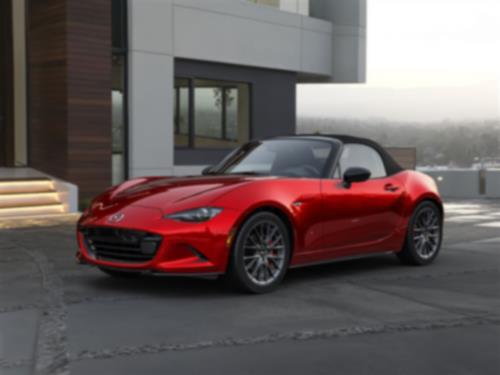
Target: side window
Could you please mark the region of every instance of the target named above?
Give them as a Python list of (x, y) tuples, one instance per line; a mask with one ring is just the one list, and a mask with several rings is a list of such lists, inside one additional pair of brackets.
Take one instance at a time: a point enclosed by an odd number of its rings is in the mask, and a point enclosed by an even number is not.
[(361, 144), (345, 144), (343, 150), (339, 163), (340, 169), (338, 173), (343, 174), (349, 167), (360, 167), (368, 169), (371, 173), (371, 178), (379, 178), (387, 176), (387, 175), (383, 161), (379, 153), (371, 147)]

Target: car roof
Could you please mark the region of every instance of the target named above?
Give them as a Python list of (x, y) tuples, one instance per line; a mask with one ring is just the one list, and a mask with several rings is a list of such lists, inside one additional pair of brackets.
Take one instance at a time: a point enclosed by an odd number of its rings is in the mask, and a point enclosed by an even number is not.
[(392, 175), (400, 172), (404, 170), (384, 148), (379, 144), (371, 139), (359, 137), (348, 135), (326, 134), (297, 134), (299, 135), (294, 135), (282, 137), (275, 137), (278, 138), (307, 139), (337, 140), (344, 144), (362, 144), (371, 147), (377, 151), (380, 155), (382, 159), (386, 169), (387, 175)]

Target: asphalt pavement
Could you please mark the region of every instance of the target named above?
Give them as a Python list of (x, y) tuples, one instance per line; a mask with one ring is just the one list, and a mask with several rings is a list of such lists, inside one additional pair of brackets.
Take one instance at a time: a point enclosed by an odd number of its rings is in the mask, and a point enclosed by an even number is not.
[(147, 277), (130, 280), (115, 280), (92, 268), (76, 265), (74, 261), (76, 246), (73, 225), (0, 230), (0, 374), (121, 374), (356, 374), (485, 374), (500, 374), (500, 201), (453, 202), (446, 205), (445, 239), (440, 256), (433, 265), (425, 267), (402, 266), (392, 255), (291, 270), (278, 292), (264, 295), (243, 295), (230, 292), (217, 280), (162, 277)]

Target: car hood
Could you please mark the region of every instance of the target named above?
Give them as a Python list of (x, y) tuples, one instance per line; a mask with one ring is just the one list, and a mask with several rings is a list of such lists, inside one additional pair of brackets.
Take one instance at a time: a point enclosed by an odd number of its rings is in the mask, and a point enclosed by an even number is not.
[(100, 199), (96, 200), (96, 204), (101, 206), (101, 210), (106, 210), (106, 208), (114, 208), (113, 211), (128, 205), (147, 207), (160, 209), (166, 213), (177, 210), (197, 206), (201, 206), (209, 204), (222, 195), (239, 186), (250, 183), (255, 180), (262, 177), (240, 176), (194, 176), (190, 177), (158, 177), (139, 179), (128, 181), (118, 186)]

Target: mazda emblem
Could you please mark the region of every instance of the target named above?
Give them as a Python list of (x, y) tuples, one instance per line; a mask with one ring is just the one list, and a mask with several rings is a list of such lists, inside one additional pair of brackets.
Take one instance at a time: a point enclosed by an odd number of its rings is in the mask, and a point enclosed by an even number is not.
[(108, 222), (114, 223), (118, 223), (118, 222), (122, 221), (125, 216), (124, 213), (120, 212), (112, 215), (108, 218)]

